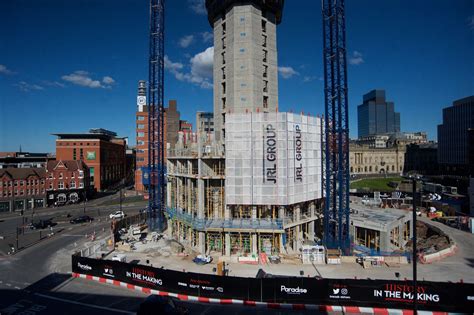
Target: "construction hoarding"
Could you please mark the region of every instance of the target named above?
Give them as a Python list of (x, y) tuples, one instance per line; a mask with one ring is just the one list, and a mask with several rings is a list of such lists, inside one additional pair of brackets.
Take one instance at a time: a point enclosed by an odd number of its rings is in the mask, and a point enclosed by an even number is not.
[[(188, 272), (183, 272), (115, 261), (95, 259), (72, 255), (72, 273), (83, 274), (135, 285), (146, 288), (167, 292), (200, 297), (276, 303), (358, 306), (406, 309), (412, 309), (415, 295), (415, 289), (411, 281), (383, 280), (329, 279), (322, 279), (299, 277), (251, 278), (221, 276)], [(416, 287), (417, 306), (419, 310), (425, 310), (455, 312), (471, 312), (474, 308), (474, 284), (464, 283), (447, 283), (424, 281), (419, 281)]]

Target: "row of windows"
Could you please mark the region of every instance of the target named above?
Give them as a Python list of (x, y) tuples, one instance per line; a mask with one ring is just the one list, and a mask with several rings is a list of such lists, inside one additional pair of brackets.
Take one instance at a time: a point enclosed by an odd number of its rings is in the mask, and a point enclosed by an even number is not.
[(145, 117), (143, 116), (137, 116), (137, 120), (140, 121), (144, 121), (145, 119)]
[(45, 189), (27, 189), (26, 191), (24, 190), (15, 190), (14, 193), (11, 191), (4, 191), (2, 194), (0, 191), (0, 196), (7, 197), (17, 196), (32, 195), (39, 195), (41, 191), (41, 194), (45, 194)]
[[(83, 178), (84, 176), (84, 172), (81, 170), (79, 170), (78, 173), (78, 178)], [(59, 179), (63, 179), (64, 177), (63, 173), (61, 171), (58, 176)], [(53, 178), (53, 173), (49, 173), (48, 179), (49, 177), (49, 179), (53, 179), (54, 177)], [(75, 178), (75, 174), (74, 171), (71, 175), (71, 178)]]
[[(44, 184), (44, 180), (17, 180), (13, 181), (3, 181), (3, 187), (7, 187), (8, 186), (12, 187), (13, 185), (16, 186), (21, 186), (28, 185), (26, 186), (35, 185)], [(2, 186), (0, 183), (0, 187)]]
[[(70, 189), (74, 189), (77, 188), (76, 186), (76, 182), (74, 181), (70, 181), (69, 186)], [(65, 183), (61, 181), (62, 182), (58, 182), (58, 189), (65, 189)], [(83, 181), (80, 181), (78, 187), (78, 188), (84, 188), (84, 184)], [(54, 189), (53, 183), (50, 183), (48, 189), (50, 190)]]
[[(351, 167), (350, 169), (350, 173), (354, 172), (358, 173), (363, 172), (371, 172), (374, 170), (375, 172), (379, 172), (379, 170), (378, 166), (375, 166), (373, 169), (372, 166), (368, 166), (370, 167), (365, 166), (364, 168), (360, 167), (355, 167), (357, 168)], [(396, 172), (395, 167), (393, 164), (390, 168), (390, 166), (386, 166), (386, 168), (381, 167), (380, 170), (380, 171), (387, 172), (391, 172), (389, 171)], [(400, 172), (402, 171), (402, 167), (400, 167)]]

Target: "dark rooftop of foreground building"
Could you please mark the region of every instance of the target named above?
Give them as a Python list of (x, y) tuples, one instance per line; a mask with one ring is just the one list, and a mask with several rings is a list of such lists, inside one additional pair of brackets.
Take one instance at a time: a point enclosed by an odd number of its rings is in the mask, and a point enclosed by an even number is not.
[(249, 4), (254, 5), (259, 8), (263, 11), (268, 11), (276, 15), (276, 24), (281, 23), (282, 17), (282, 13), (284, 4), (284, 0), (206, 0), (206, 7), (208, 14), (208, 18), (209, 22), (212, 27), (214, 26), (214, 22), (219, 15), (226, 12), (227, 9), (233, 5), (237, 4), (240, 5), (244, 5)]

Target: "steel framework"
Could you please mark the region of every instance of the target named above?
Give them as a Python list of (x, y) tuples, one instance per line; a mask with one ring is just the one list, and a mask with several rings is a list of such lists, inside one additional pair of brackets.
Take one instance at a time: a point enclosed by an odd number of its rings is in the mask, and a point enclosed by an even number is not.
[(150, 181), (149, 190), (149, 203), (148, 212), (150, 220), (149, 225), (152, 230), (161, 230), (163, 227), (165, 204), (166, 189), (165, 172), (165, 161), (164, 152), (165, 148), (164, 137), (164, 18), (165, 0), (150, 0), (150, 24), (149, 71), (148, 108), (149, 114), (148, 118), (149, 144), (148, 142), (149, 174)]
[(326, 197), (324, 215), (324, 236), (323, 241), (327, 248), (339, 248), (345, 252), (350, 251), (349, 230), (349, 145), (347, 71), (345, 25), (345, 9), (344, 0), (322, 0), (323, 30), (324, 47), (323, 49), (325, 84), (325, 150), (324, 181)]

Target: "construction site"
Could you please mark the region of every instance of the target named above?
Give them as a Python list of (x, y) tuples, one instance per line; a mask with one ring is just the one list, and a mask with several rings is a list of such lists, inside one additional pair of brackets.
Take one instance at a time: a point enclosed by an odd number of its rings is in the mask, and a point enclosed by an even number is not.
[(258, 252), (273, 256), (281, 253), (296, 254), (305, 241), (314, 242), (316, 227), (321, 225), (319, 220), (322, 212), (321, 167), (321, 118), (285, 113), (247, 113), (242, 114), (228, 114), (226, 124), (225, 153), (210, 134), (189, 134), (186, 140), (182, 136), (174, 150), (168, 151), (167, 211), (169, 235), (203, 254), (213, 253), (228, 256), (253, 256), (256, 260)]

